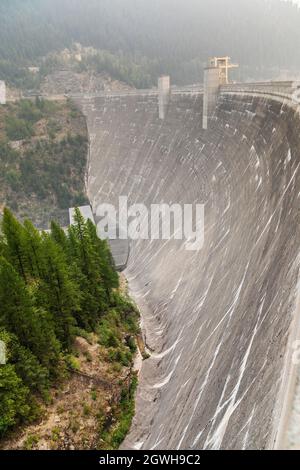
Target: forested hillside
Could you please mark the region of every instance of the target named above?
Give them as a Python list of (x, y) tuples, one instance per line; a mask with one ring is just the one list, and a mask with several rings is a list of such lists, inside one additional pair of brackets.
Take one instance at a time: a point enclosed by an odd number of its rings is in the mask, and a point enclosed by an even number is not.
[(0, 107), (0, 213), (4, 206), (10, 207), (21, 219), (28, 217), (33, 219), (34, 223), (46, 228), (51, 218), (59, 218), (63, 223), (67, 222), (64, 217), (69, 207), (84, 204), (87, 200), (85, 194), (84, 179), (87, 154), (87, 132), (84, 118), (70, 102), (52, 102), (38, 99), (33, 101), (23, 100)]
[[(138, 332), (137, 313), (131, 303), (118, 293), (119, 282), (106, 241), (101, 241), (97, 236), (95, 227), (90, 221), (85, 222), (77, 209), (75, 224), (65, 233), (56, 223), (52, 223), (50, 234), (39, 233), (28, 220), (22, 226), (13, 216), (6, 208), (1, 226), (0, 253), (0, 338), (6, 345), (6, 364), (0, 366), (0, 438), (5, 436), (8, 431), (20, 424), (27, 424), (41, 417), (42, 404), (44, 400), (50, 405), (51, 387), (66, 379), (68, 371), (79, 370), (79, 363), (72, 353), (75, 336), (89, 339), (92, 332), (96, 332), (96, 339), (102, 349), (95, 349), (96, 344), (91, 348), (91, 352), (96, 352), (94, 368), (102, 362), (100, 380), (106, 379), (111, 386), (115, 380), (115, 387), (121, 398), (114, 402), (109, 412), (101, 407), (101, 389), (84, 389), (90, 395), (89, 404), (80, 403), (83, 423), (91, 421), (92, 403), (97, 421), (97, 429), (92, 437), (90, 430), (85, 439), (76, 442), (79, 447), (93, 445), (99, 447), (118, 447), (128, 429), (134, 411), (131, 392), (135, 382), (134, 376), (130, 376), (131, 381), (124, 390), (121, 375), (122, 368), (130, 366), (135, 348), (134, 335)], [(69, 430), (68, 439), (69, 444), (84, 424), (75, 425), (74, 411), (76, 407), (75, 400), (65, 428)], [(60, 441), (60, 428), (56, 425), (47, 440), (59, 449)], [(87, 350), (86, 361), (91, 362), (92, 358)], [(33, 437), (26, 445), (33, 445)], [(71, 433), (70, 426), (75, 428)]]
[(66, 47), (71, 48), (74, 41), (86, 46), (93, 46), (102, 52), (98, 60), (98, 67), (111, 73), (113, 77), (141, 87), (155, 83), (158, 74), (164, 72), (170, 73), (176, 83), (191, 83), (200, 80), (202, 67), (208, 56), (226, 54), (241, 64), (240, 76), (245, 78), (278, 76), (280, 70), (300, 71), (300, 56), (296, 52), (300, 44), (300, 11), (295, 4), (277, 0), (152, 0), (34, 0), (2, 0), (0, 4), (0, 77), (16, 84), (33, 88), (40, 77), (32, 74), (22, 67), (35, 64), (42, 66), (42, 74), (47, 72), (47, 65), (40, 59), (53, 51), (59, 51)]

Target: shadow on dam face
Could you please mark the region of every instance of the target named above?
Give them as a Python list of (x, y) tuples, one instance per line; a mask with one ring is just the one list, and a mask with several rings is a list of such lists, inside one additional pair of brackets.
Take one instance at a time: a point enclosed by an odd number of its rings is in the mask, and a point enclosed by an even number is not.
[(128, 196), (130, 203), (205, 203), (205, 241), (203, 249), (197, 252), (185, 251), (182, 241), (132, 241), (126, 274), (131, 292), (142, 312), (142, 323), (147, 345), (153, 354), (142, 366), (136, 404), (136, 414), (131, 431), (123, 444), (123, 448), (148, 449), (259, 449), (272, 447), (281, 404), (279, 398), (283, 383), (283, 370), (289, 333), (295, 309), (299, 263), (300, 121), (294, 110), (280, 103), (259, 97), (225, 96), (220, 98), (216, 114), (208, 131), (202, 131), (202, 97), (198, 95), (177, 95), (172, 98), (165, 121), (158, 120), (157, 97), (139, 96), (85, 99), (80, 102), (87, 119), (91, 145), (88, 173), (88, 192), (93, 207), (105, 201), (117, 205), (119, 196)]

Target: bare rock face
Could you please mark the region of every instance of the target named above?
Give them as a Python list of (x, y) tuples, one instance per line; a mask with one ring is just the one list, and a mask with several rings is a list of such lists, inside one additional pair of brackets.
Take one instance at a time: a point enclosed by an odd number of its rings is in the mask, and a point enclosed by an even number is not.
[(220, 99), (216, 115), (208, 131), (202, 131), (202, 97), (198, 95), (178, 95), (172, 97), (165, 121), (158, 120), (157, 98), (152, 96), (135, 96), (81, 100), (81, 106), (87, 118), (91, 147), (88, 181), (89, 197), (95, 209), (101, 201), (118, 205), (119, 195), (128, 196), (130, 203), (205, 203), (205, 243), (201, 252), (186, 251), (183, 241), (131, 241), (127, 274), (131, 293), (141, 308), (147, 347), (152, 351), (151, 358), (144, 362), (137, 397), (136, 416), (130, 433), (124, 444), (126, 448), (173, 449), (267, 448), (272, 446), (277, 423), (277, 407), (289, 329), (294, 311), (299, 260), (300, 122), (294, 111), (277, 102), (254, 97), (224, 97)]
[(78, 352), (83, 354), (88, 352), (90, 348), (89, 344), (88, 344), (87, 340), (81, 337), (77, 337), (74, 339), (74, 343), (73, 346), (74, 350)]
[(41, 93), (47, 95), (58, 95), (82, 93), (97, 93), (115, 91), (121, 91), (130, 89), (130, 87), (116, 80), (111, 79), (108, 75), (102, 73), (82, 72), (77, 72), (70, 70), (58, 70), (48, 75), (45, 79), (41, 87)]

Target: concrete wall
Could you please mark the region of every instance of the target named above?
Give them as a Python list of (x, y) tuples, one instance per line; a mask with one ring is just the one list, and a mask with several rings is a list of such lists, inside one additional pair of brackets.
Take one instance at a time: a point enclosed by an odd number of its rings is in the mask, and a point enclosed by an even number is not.
[(151, 449), (205, 449), (236, 448), (258, 449), (272, 447), (278, 428), (278, 418), (282, 403), (280, 395), (284, 381), (283, 369), (289, 334), (295, 310), (299, 264), (300, 215), (299, 210), (300, 178), (300, 121), (293, 109), (278, 102), (255, 96), (221, 96), (208, 130), (202, 131), (202, 95), (177, 95), (172, 97), (165, 120), (161, 122), (157, 113), (157, 96), (134, 96), (78, 100), (87, 118), (91, 144), (90, 165), (88, 171), (88, 193), (93, 206), (106, 202), (118, 205), (119, 195), (128, 195), (129, 203), (142, 202), (148, 205), (156, 202), (205, 203), (205, 244), (201, 252), (186, 252), (183, 241), (156, 241), (138, 240), (131, 243), (129, 260), (126, 272), (130, 290), (142, 311), (142, 322), (147, 344), (152, 352), (151, 358), (143, 363), (132, 430), (125, 442), (124, 447)]
[(0, 104), (6, 104), (6, 85), (4, 81), (0, 81)]

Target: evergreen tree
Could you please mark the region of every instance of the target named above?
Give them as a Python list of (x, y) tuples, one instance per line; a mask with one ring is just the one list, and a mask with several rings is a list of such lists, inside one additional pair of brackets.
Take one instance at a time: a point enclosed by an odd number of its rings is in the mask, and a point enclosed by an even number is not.
[[(121, 313), (128, 308), (121, 304), (113, 290), (118, 287), (118, 278), (107, 243), (97, 237), (96, 229), (90, 220), (86, 222), (76, 208), (75, 223), (69, 230), (67, 235), (55, 222), (51, 226), (51, 234), (40, 234), (28, 220), (21, 225), (8, 210), (4, 211), (0, 241), (0, 339), (6, 343), (8, 363), (0, 368), (0, 435), (5, 433), (10, 427), (33, 415), (35, 407), (34, 397), (37, 393), (43, 396), (61, 368), (63, 353), (70, 350), (76, 325), (91, 331), (95, 330), (100, 320), (112, 305)], [(33, 393), (32, 399), (29, 392)]]
[(0, 258), (0, 326), (12, 333), (17, 337), (21, 345), (30, 349), (40, 361), (48, 366), (56, 361), (58, 356), (59, 347), (54, 334), (52, 323), (48, 314), (43, 310), (34, 306), (31, 296), (23, 280), (8, 262), (4, 258)]
[(9, 428), (18, 423), (29, 415), (30, 407), (28, 403), (29, 391), (27, 387), (22, 383), (22, 379), (17, 375), (14, 366), (10, 364), (0, 366), (0, 436), (4, 434)]
[(24, 254), (26, 261), (26, 265), (32, 279), (40, 278), (42, 274), (42, 270), (43, 268), (42, 264), (41, 251), (41, 238), (39, 233), (30, 221), (26, 220), (24, 224), (23, 244), (24, 250)]
[(49, 235), (44, 234), (42, 246), (42, 254), (44, 270), (42, 276), (42, 283), (37, 293), (38, 303), (51, 313), (57, 337), (65, 347), (69, 347), (72, 337), (72, 328), (75, 324), (74, 314), (80, 309), (80, 293), (76, 285), (71, 278), (65, 256), (60, 246), (55, 243)]
[(115, 268), (114, 262), (108, 245), (107, 240), (101, 240), (98, 236), (96, 227), (91, 220), (87, 220), (87, 229), (90, 241), (94, 255), (98, 265), (101, 277), (103, 281), (104, 286), (106, 290), (107, 295), (108, 299), (112, 288), (119, 288), (119, 277), (117, 272)]
[(52, 240), (56, 243), (64, 250), (65, 254), (67, 254), (68, 248), (68, 240), (66, 235), (64, 231), (56, 222), (52, 221), (51, 224), (51, 236)]
[(20, 344), (16, 336), (2, 329), (0, 332), (0, 339), (5, 343), (6, 349), (6, 359), (10, 364), (14, 365), (17, 375), (21, 378), (24, 385), (34, 392), (44, 393), (49, 388), (49, 372), (46, 367), (42, 366), (38, 360), (29, 349), (21, 345)]
[(34, 314), (30, 298), (24, 281), (14, 269), (10, 263), (1, 257), (0, 262), (0, 325), (7, 329), (18, 337), (21, 343), (25, 345), (28, 344), (32, 345), (35, 339), (35, 323)]
[(5, 237), (6, 244), (4, 254), (8, 261), (10, 261), (15, 268), (21, 275), (25, 281), (27, 280), (26, 273), (26, 261), (24, 251), (24, 230), (21, 224), (17, 221), (9, 210), (5, 207), (4, 211), (2, 223), (2, 230)]
[(82, 294), (81, 302), (82, 318), (85, 324), (88, 323), (90, 328), (94, 328), (102, 313), (107, 309), (108, 303), (107, 296), (101, 273), (98, 256), (89, 233), (88, 225), (84, 220), (78, 208), (75, 209), (75, 224), (69, 229), (70, 253), (76, 261), (80, 274), (78, 280)]

